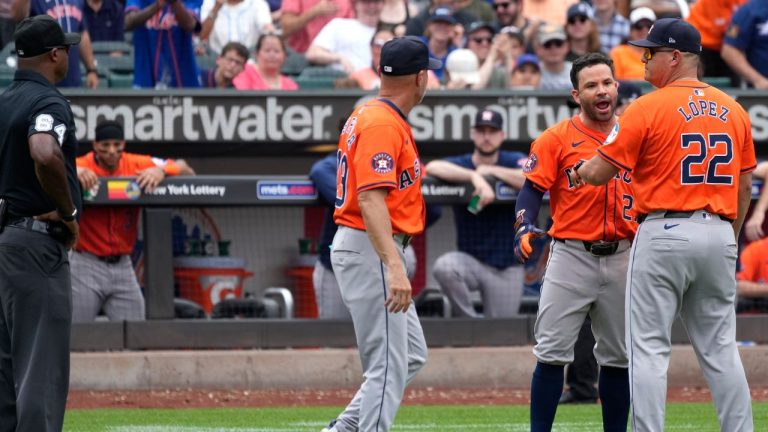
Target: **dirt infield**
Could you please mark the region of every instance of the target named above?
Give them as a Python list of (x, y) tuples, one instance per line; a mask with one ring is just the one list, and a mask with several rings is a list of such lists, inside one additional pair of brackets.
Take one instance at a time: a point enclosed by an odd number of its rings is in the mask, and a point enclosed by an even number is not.
[[(353, 397), (354, 389), (317, 391), (307, 390), (278, 390), (264, 391), (232, 390), (228, 391), (214, 390), (98, 391), (70, 391), (67, 408), (72, 409), (116, 408), (190, 408), (213, 407), (279, 407), (302, 406), (343, 406)], [(488, 405), (529, 404), (529, 389), (506, 389), (484, 390), (420, 388), (406, 391), (405, 404), (414, 405)], [(669, 401), (680, 402), (705, 402), (711, 400), (709, 389), (704, 388), (671, 388), (668, 393)], [(753, 400), (768, 401), (768, 388), (751, 389)]]

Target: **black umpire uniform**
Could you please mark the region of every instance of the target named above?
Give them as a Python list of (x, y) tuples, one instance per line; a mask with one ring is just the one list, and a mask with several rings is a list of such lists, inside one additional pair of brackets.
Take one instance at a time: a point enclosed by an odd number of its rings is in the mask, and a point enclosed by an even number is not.
[(54, 19), (44, 15), (26, 19), (18, 25), (14, 34), (20, 66), (12, 83), (0, 97), (0, 197), (3, 201), (0, 217), (0, 358), (0, 432), (21, 431), (48, 432), (61, 431), (69, 384), (69, 345), (71, 321), (71, 285), (67, 249), (74, 241), (78, 230), (75, 218), (81, 205), (81, 194), (75, 167), (77, 145), (73, 115), (68, 102), (52, 84), (65, 76), (67, 63), (64, 59), (70, 46), (79, 42), (79, 34), (65, 34)]

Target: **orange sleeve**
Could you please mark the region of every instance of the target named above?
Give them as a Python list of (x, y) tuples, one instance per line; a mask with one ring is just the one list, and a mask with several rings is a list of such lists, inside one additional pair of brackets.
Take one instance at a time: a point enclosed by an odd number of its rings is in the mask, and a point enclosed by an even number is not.
[(605, 160), (618, 168), (631, 172), (638, 160), (646, 132), (646, 118), (645, 109), (642, 105), (639, 99), (630, 104), (622, 116), (620, 116), (615, 128), (607, 138), (606, 143), (597, 150), (599, 155)]
[(749, 121), (749, 117), (747, 113), (742, 111), (742, 118), (747, 122), (746, 131), (746, 135), (743, 143), (742, 143), (741, 166), (740, 173), (743, 174), (749, 173), (755, 170), (757, 164), (753, 139), (751, 131), (752, 129)]
[(361, 131), (356, 144), (357, 148), (354, 154), (354, 159), (351, 165), (354, 169), (358, 192), (378, 188), (384, 188), (391, 189), (397, 187), (397, 166), (396, 159), (399, 153), (401, 140), (396, 129), (390, 125), (382, 125), (367, 128)]
[(757, 242), (753, 242), (743, 249), (739, 258), (740, 270), (736, 276), (737, 280), (757, 282), (757, 267), (755, 264), (755, 259), (759, 253), (759, 241)]
[(76, 158), (76, 166), (80, 168), (86, 168), (90, 167), (86, 159), (90, 154), (90, 153), (87, 154), (80, 157)]
[(135, 175), (139, 171), (149, 168), (156, 167), (162, 168), (167, 176), (171, 176), (178, 175), (180, 171), (179, 167), (173, 160), (158, 158), (147, 155), (124, 153), (123, 156), (129, 163), (131, 172), (124, 175)]
[(523, 170), (526, 178), (535, 184), (537, 188), (543, 191), (547, 191), (553, 186), (559, 175), (558, 170), (561, 147), (558, 137), (552, 129), (548, 129), (543, 133), (532, 143), (529, 157), (524, 166)]

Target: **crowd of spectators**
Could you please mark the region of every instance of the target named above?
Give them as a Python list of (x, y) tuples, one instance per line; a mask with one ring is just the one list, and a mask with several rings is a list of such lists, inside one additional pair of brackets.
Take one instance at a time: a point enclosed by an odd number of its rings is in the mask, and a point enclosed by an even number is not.
[[(643, 38), (658, 17), (683, 16), (702, 33), (702, 76), (733, 87), (768, 88), (768, 51), (763, 27), (768, 14), (768, 7), (758, 0), (690, 0), (686, 3), (636, 0), (584, 0), (580, 1), (516, 0), (64, 0), (49, 8), (43, 0), (6, 0), (0, 2), (0, 46), (8, 43), (14, 24), (28, 15), (44, 13), (55, 17), (66, 30), (81, 32), (83, 43), (71, 52), (70, 71), (65, 86), (105, 87), (114, 61), (95, 54), (91, 43), (122, 42), (131, 48), (110, 56), (129, 55), (133, 66), (117, 72), (130, 74), (133, 88), (205, 87), (282, 90), (301, 88), (308, 78), (325, 80), (325, 87), (358, 87), (369, 91), (377, 88), (376, 54), (379, 41), (406, 35), (422, 36), (432, 55), (447, 65), (450, 53), (460, 50), (449, 62), (456, 68), (453, 78), (443, 69), (436, 71), (430, 86), (451, 89), (516, 89), (569, 90), (568, 75), (571, 61), (585, 53), (603, 51), (614, 59), (618, 79), (642, 81), (644, 73), (639, 51), (626, 42)], [(512, 75), (521, 73), (541, 75), (516, 86)], [(231, 43), (239, 43), (249, 54), (242, 63), (241, 49), (234, 55)], [(306, 67), (312, 70), (304, 77), (300, 76)], [(526, 61), (518, 62), (519, 56), (526, 54)]]

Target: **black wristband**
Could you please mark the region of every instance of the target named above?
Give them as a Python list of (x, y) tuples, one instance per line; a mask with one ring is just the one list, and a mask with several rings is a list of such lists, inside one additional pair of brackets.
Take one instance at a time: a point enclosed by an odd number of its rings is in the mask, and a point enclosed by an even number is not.
[(87, 74), (94, 73), (98, 74), (98, 70), (95, 68), (88, 68), (90, 69), (86, 69)]

